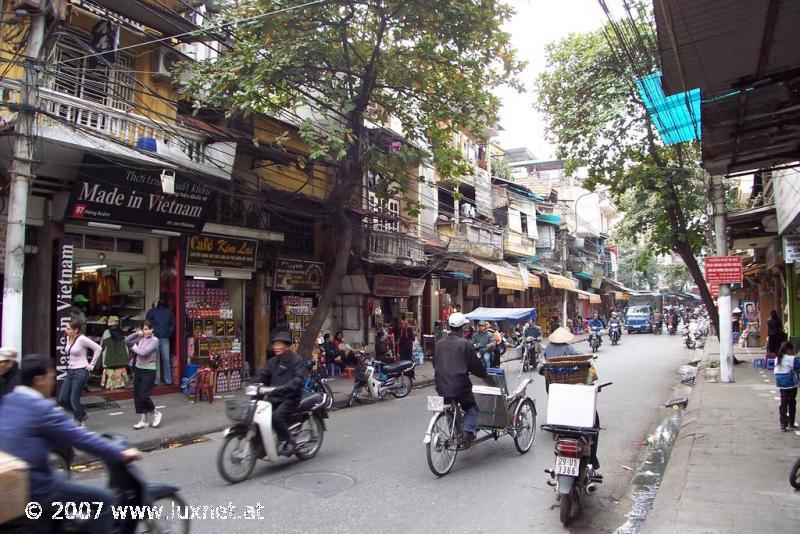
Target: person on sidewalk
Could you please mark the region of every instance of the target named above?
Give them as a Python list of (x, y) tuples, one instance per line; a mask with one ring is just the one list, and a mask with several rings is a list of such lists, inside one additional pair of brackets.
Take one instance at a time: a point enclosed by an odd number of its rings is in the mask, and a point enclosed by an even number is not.
[(158, 340), (154, 335), (154, 324), (149, 320), (145, 320), (142, 329), (126, 337), (125, 342), (130, 348), (133, 360), (134, 384), (134, 403), (136, 413), (140, 415), (140, 420), (132, 427), (137, 430), (150, 426), (157, 427), (162, 423), (162, 413), (157, 410), (149, 395), (156, 381), (157, 363), (159, 352), (159, 345)]
[(385, 333), (382, 331), (378, 331), (376, 334), (375, 349), (375, 358), (379, 361), (387, 364), (392, 363), (393, 359), (390, 352), (385, 339)]
[(29, 501), (42, 503), (44, 508), (42, 516), (48, 519), (54, 517), (58, 503), (73, 502), (102, 503), (100, 508), (92, 507), (92, 516), (87, 525), (90, 533), (111, 533), (114, 519), (111, 508), (115, 501), (114, 495), (104, 488), (76, 483), (55, 475), (48, 461), (48, 454), (52, 451), (72, 447), (86, 451), (107, 461), (112, 465), (138, 460), (143, 456), (136, 448), (123, 449), (72, 422), (50, 397), (55, 385), (56, 375), (51, 358), (37, 354), (23, 356), (20, 374), (21, 384), (0, 401), (0, 451), (18, 457), (28, 465), (29, 489)]
[(768, 331), (767, 348), (767, 353), (772, 354), (777, 354), (782, 343), (787, 339), (783, 327), (783, 325), (776, 310), (772, 310), (770, 317), (767, 322)]
[(398, 339), (399, 359), (413, 361), (413, 346), (415, 338), (415, 334), (413, 328), (406, 319), (402, 319), (400, 326)]
[(469, 444), (474, 440), (477, 430), (478, 409), (472, 390), (472, 384), (469, 378), (470, 374), (483, 378), (487, 376), (486, 370), (472, 343), (463, 338), (463, 329), (470, 321), (461, 313), (452, 313), (448, 319), (450, 334), (436, 342), (433, 361), (435, 386), (438, 394), (444, 398), (446, 402), (458, 402), (464, 412), (462, 431), (464, 440)]
[(0, 398), (9, 393), (19, 384), (20, 376), (20, 370), (16, 360), (17, 352), (15, 349), (3, 347), (0, 347)]
[[(165, 384), (170, 385), (173, 383), (170, 347), (170, 338), (175, 330), (175, 321), (174, 316), (162, 299), (158, 301), (156, 305), (147, 312), (146, 319), (150, 321), (154, 326), (154, 335), (158, 339), (161, 369), (161, 373)], [(160, 382), (160, 377), (156, 375), (156, 384)]]
[(798, 426), (796, 422), (796, 401), (798, 386), (797, 373), (800, 372), (800, 358), (794, 355), (796, 353), (794, 345), (790, 342), (785, 342), (778, 348), (776, 364), (773, 370), (776, 382), (776, 386), (780, 392), (779, 419), (782, 431), (786, 432), (788, 427), (796, 428)]
[(273, 335), (271, 347), (275, 357), (269, 359), (266, 366), (260, 373), (259, 381), (266, 386), (276, 388), (269, 397), (269, 401), (272, 405), (272, 422), (273, 428), (280, 442), (279, 455), (290, 456), (294, 451), (296, 444), (289, 434), (288, 421), (291, 415), (296, 411), (300, 401), (303, 389), (305, 364), (303, 359), (290, 349), (292, 342), (291, 334), (286, 331), (279, 331)]
[[(82, 326), (80, 320), (74, 319), (69, 322), (65, 329), (66, 337), (66, 345), (64, 353), (68, 360), (66, 375), (62, 382), (58, 402), (66, 410), (72, 413), (76, 422), (83, 427), (88, 416), (80, 401), (81, 395), (91, 373), (99, 359), (102, 350), (100, 346), (88, 337), (82, 334)], [(92, 352), (91, 360), (88, 359), (88, 351)]]

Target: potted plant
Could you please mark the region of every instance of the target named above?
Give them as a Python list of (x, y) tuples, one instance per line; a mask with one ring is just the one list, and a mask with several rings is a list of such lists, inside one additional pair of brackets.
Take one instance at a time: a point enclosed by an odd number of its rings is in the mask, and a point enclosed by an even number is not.
[(716, 360), (709, 361), (705, 371), (706, 379), (710, 382), (716, 382), (719, 377), (720, 371), (720, 361)]

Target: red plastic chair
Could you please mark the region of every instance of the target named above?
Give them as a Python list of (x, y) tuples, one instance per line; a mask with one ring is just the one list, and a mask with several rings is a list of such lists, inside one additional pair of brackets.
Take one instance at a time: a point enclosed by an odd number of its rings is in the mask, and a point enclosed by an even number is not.
[(194, 398), (195, 403), (202, 399), (202, 392), (205, 392), (210, 405), (212, 403), (214, 398), (212, 378), (213, 376), (211, 369), (207, 368), (199, 370), (195, 377), (196, 384)]

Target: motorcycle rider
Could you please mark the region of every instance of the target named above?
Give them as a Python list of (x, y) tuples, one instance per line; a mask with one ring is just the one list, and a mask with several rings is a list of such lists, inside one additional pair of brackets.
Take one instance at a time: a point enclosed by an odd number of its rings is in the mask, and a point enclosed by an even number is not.
[(597, 333), (599, 344), (602, 344), (602, 337), (600, 329), (605, 328), (605, 323), (600, 317), (598, 312), (594, 312), (593, 317), (588, 323), (588, 327), (591, 329), (595, 328), (599, 329)]
[(612, 312), (612, 314), (608, 324), (609, 332), (613, 327), (617, 328), (618, 339), (621, 339), (622, 331), (622, 324), (616, 312)]
[(469, 322), (462, 313), (454, 313), (447, 319), (451, 330), (449, 335), (436, 342), (433, 362), (436, 391), (447, 402), (457, 401), (465, 413), (463, 420), (463, 437), (467, 444), (474, 440), (477, 429), (478, 408), (472, 390), (472, 384), (469, 378), (470, 374), (483, 378), (487, 376), (486, 370), (481, 360), (470, 341), (463, 339), (462, 329)]
[(130, 462), (142, 458), (142, 453), (135, 448), (123, 449), (80, 426), (50, 397), (56, 382), (56, 375), (51, 359), (39, 354), (30, 354), (23, 357), (20, 372), (21, 384), (0, 400), (0, 450), (17, 457), (29, 465), (29, 500), (44, 503), (43, 518), (52, 518), (54, 510), (49, 510), (55, 503), (68, 501), (98, 503), (103, 503), (95, 516), (95, 507), (90, 511), (89, 532), (98, 534), (110, 532), (114, 521), (111, 509), (116, 497), (105, 489), (94, 486), (78, 484), (61, 478), (53, 473), (48, 463), (48, 452), (71, 447), (78, 448), (100, 457), (112, 465)]
[(488, 324), (485, 320), (478, 323), (478, 328), (477, 332), (473, 333), (471, 341), (478, 354), (483, 360), (485, 368), (490, 368), (492, 356), (495, 346), (494, 336), (493, 333), (488, 331)]
[(292, 339), (290, 333), (286, 331), (279, 331), (273, 335), (271, 347), (275, 356), (268, 361), (266, 366), (260, 373), (259, 380), (263, 385), (276, 388), (268, 399), (272, 406), (272, 426), (281, 443), (278, 451), (280, 455), (291, 456), (296, 446), (295, 441), (289, 436), (288, 421), (291, 415), (297, 410), (302, 394), (304, 379), (304, 359), (291, 350)]

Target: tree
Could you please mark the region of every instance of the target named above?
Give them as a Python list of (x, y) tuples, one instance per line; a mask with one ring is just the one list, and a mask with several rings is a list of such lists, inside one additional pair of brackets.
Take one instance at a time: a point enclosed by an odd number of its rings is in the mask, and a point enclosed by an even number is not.
[[(478, 134), (497, 117), (499, 102), (492, 90), (505, 83), (520, 88), (517, 76), (523, 66), (518, 60), (502, 25), (513, 13), (504, 3), (481, 0), (333, 0), (298, 8), (297, 0), (243, 0), (231, 3), (219, 16), (218, 28), (228, 28), (227, 51), (214, 60), (191, 66), (194, 77), (184, 89), (197, 105), (277, 115), (310, 109), (313, 115), (303, 121), (299, 132), (311, 149), (309, 158), (325, 160), (333, 165), (332, 187), (320, 217), (336, 233), (339, 249), (316, 310), (300, 342), (300, 353), (309, 353), (347, 272), (355, 227), (361, 223), (345, 208), (357, 200), (366, 172), (376, 172), (386, 179), (382, 195), (402, 195), (416, 176), (408, 176), (407, 168), (424, 161), (434, 167), (441, 178), (457, 178), (473, 171), (450, 142), (453, 133), (464, 129)], [(402, 123), (404, 142), (398, 149), (389, 150), (375, 135), (375, 126), (384, 125), (391, 116)]]
[(630, 241), (622, 241), (618, 244), (621, 255), (619, 262), (618, 280), (627, 287), (638, 290), (658, 290), (659, 267), (654, 256), (647, 247)]
[[(572, 35), (547, 47), (548, 65), (537, 81), (538, 97), (537, 107), (548, 117), (548, 134), (557, 144), (560, 157), (568, 160), (568, 168), (583, 164), (589, 168), (588, 188), (607, 187), (618, 206), (626, 214), (619, 233), (627, 238), (646, 237), (653, 255), (674, 252), (681, 257), (698, 288), (714, 323), (718, 326), (718, 314), (696, 257), (703, 243), (708, 221), (706, 196), (707, 182), (698, 164), (698, 147), (694, 145), (664, 146), (657, 137), (634, 84), (636, 78), (656, 69), (656, 54), (648, 44), (653, 33), (651, 14), (640, 4), (624, 35), (610, 23), (598, 31)], [(635, 55), (623, 42), (626, 37), (642, 44)]]
[(673, 263), (665, 267), (664, 275), (666, 287), (672, 293), (680, 293), (685, 291), (686, 282), (688, 278), (688, 273), (685, 266), (681, 263)]

